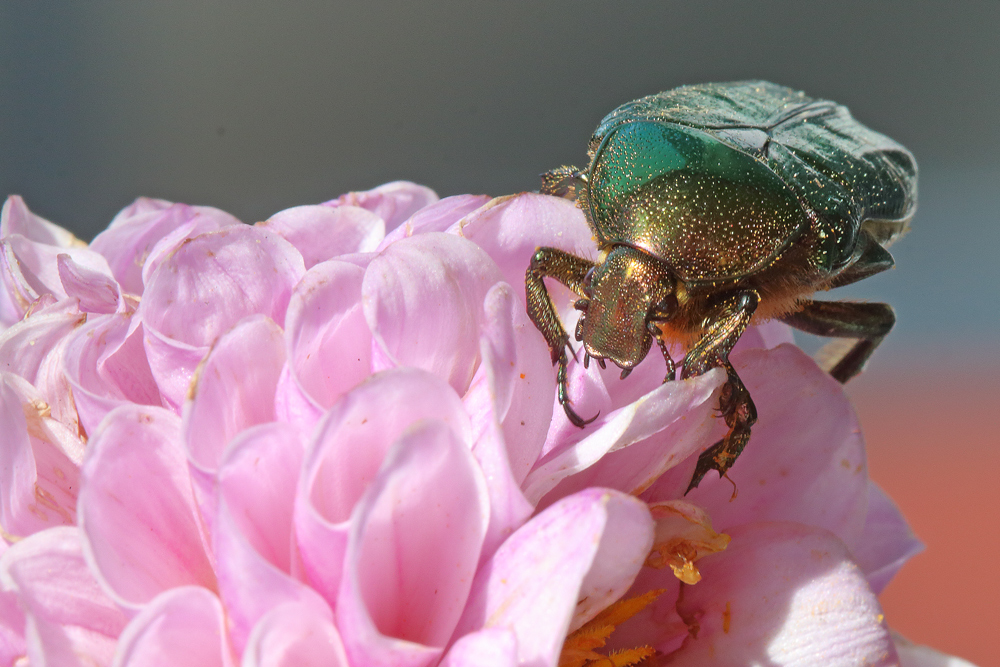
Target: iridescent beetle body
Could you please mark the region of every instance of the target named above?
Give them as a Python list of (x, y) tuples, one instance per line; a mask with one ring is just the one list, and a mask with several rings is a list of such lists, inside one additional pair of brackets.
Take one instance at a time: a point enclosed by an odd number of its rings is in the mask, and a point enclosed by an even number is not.
[(811, 293), (851, 283), (892, 267), (894, 261), (885, 247), (906, 231), (916, 205), (916, 164), (906, 148), (856, 122), (844, 107), (763, 81), (681, 87), (620, 106), (603, 120), (590, 140), (588, 168), (563, 167), (544, 175), (542, 192), (576, 199), (594, 233), (600, 253), (596, 263), (553, 248), (538, 248), (526, 275), (528, 313), (549, 344), (559, 374), (559, 399), (569, 419), (579, 427), (587, 424), (570, 407), (566, 375), (568, 338), (541, 280), (552, 276), (583, 297), (576, 305), (582, 312), (575, 334), (585, 347), (585, 360), (612, 361), (627, 375), (657, 342), (667, 364), (667, 381), (676, 376), (666, 345), (675, 341), (687, 345), (681, 376), (693, 376), (721, 366), (729, 373), (720, 408), (730, 433), (700, 456), (690, 487), (695, 487), (710, 469), (724, 475), (745, 446), (757, 417), (753, 402), (727, 356), (750, 322), (778, 318), (809, 333), (858, 341), (828, 368), (841, 383), (856, 375), (895, 322), (888, 304), (812, 301)]

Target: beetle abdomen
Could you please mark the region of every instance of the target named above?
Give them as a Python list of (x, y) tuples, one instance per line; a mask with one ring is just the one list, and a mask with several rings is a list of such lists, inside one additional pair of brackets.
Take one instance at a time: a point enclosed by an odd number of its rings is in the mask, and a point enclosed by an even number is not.
[(678, 277), (688, 282), (730, 280), (754, 273), (771, 263), (810, 223), (795, 194), (764, 163), (699, 130), (666, 123), (630, 121), (610, 132), (597, 149), (591, 164), (588, 215), (602, 243), (624, 243), (644, 250), (668, 264)]

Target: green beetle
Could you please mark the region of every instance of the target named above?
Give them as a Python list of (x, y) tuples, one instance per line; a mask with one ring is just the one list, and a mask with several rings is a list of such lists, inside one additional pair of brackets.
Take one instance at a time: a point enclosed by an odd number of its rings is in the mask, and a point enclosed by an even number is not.
[(728, 373), (719, 408), (729, 428), (726, 437), (701, 454), (688, 490), (697, 486), (710, 469), (725, 475), (745, 446), (757, 417), (755, 405), (727, 356), (750, 322), (776, 318), (811, 334), (857, 340), (839, 351), (827, 370), (842, 383), (856, 375), (896, 321), (888, 303), (812, 301), (812, 293), (852, 283), (894, 266), (886, 247), (907, 230), (916, 206), (916, 164), (909, 150), (856, 122), (843, 106), (764, 81), (686, 86), (629, 102), (605, 117), (590, 140), (588, 168), (563, 167), (544, 174), (541, 192), (575, 199), (595, 235), (600, 253), (596, 263), (550, 247), (537, 248), (526, 274), (527, 313), (549, 344), (558, 373), (558, 397), (570, 421), (581, 428), (587, 423), (571, 407), (567, 388), (568, 338), (542, 281), (550, 276), (582, 297), (575, 306), (582, 311), (575, 333), (585, 350), (584, 362), (610, 360), (622, 369), (623, 378), (646, 356), (655, 340), (667, 364), (666, 382), (675, 378), (675, 365), (667, 351), (668, 343), (681, 343), (687, 348), (680, 375), (687, 378), (721, 366)]

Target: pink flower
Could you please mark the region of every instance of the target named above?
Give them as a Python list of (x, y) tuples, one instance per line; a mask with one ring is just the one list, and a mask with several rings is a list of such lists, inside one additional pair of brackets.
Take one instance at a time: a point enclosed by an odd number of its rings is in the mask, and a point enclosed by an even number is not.
[[(0, 574), (0, 664), (114, 664), (483, 666), (585, 664), (616, 648), (620, 665), (657, 655), (671, 664), (901, 664), (930, 664), (924, 654), (892, 637), (875, 596), (919, 545), (891, 501), (867, 479), (863, 439), (842, 389), (795, 347), (786, 328), (769, 323), (747, 332), (732, 357), (761, 411), (753, 440), (727, 480), (711, 478), (682, 498), (696, 458), (725, 428), (715, 417), (722, 372), (661, 385), (663, 367), (648, 361), (622, 382), (615, 372), (571, 364), (570, 389), (578, 411), (602, 416), (582, 430), (569, 424), (555, 402), (555, 380), (546, 343), (524, 313), (523, 272), (536, 245), (554, 246), (586, 256), (595, 252), (581, 213), (565, 200), (532, 194), (496, 199), (468, 195), (439, 200), (431, 190), (407, 183), (394, 183), (313, 206), (295, 207), (250, 227), (215, 209), (142, 199), (123, 211), (88, 248), (11, 197), (0, 221), (0, 519), (4, 529)], [(563, 318), (574, 317), (570, 293), (552, 289)]]

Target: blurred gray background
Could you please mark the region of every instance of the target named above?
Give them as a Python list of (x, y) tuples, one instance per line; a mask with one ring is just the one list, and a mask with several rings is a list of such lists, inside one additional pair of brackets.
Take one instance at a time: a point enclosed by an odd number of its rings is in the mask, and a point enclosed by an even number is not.
[(410, 179), (433, 187), (443, 196), (467, 192), (494, 194), (537, 189), (537, 174), (555, 166), (582, 162), (590, 133), (607, 111), (634, 98), (686, 83), (762, 77), (847, 104), (859, 120), (909, 146), (921, 163), (920, 204), (912, 233), (893, 248), (898, 268), (851, 289), (848, 295), (892, 302), (899, 313), (893, 348), (935, 354), (996, 354), (1000, 312), (1000, 2), (753, 2), (460, 2), (452, 0), (377, 2), (262, 1), (56, 2), (5, 0), (0, 7), (0, 193), (21, 193), (33, 210), (89, 239), (139, 194), (220, 207), (251, 223), (285, 207), (324, 200), (393, 179)]

